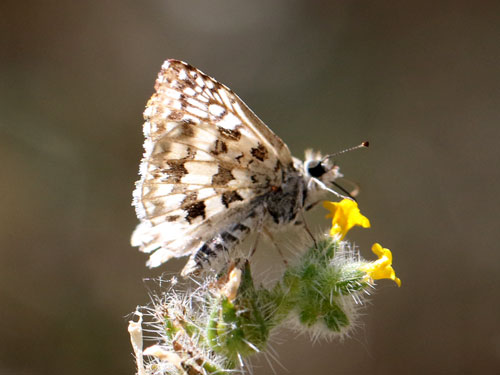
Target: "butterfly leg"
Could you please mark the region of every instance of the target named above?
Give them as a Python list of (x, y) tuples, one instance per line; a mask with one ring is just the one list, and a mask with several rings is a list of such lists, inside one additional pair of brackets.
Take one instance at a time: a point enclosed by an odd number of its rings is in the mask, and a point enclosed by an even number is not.
[(261, 229), (262, 228), (258, 228), (257, 230), (257, 234), (253, 245), (252, 247), (249, 255), (248, 258), (249, 259), (253, 256), (257, 249), (260, 237)]
[(317, 247), (317, 243), (315, 238), (308, 226), (304, 215), (304, 211), (302, 210), (300, 210), (301, 217), (302, 221), (301, 223), (303, 226), (305, 230), (311, 238), (313, 242), (315, 247)]
[(287, 265), (288, 267), (288, 263), (285, 257), (280, 248), (274, 239), (271, 233), (265, 227), (261, 229), (263, 229), (263, 233), (269, 238), (274, 247), (275, 247), (282, 258), (282, 260), (286, 267)]

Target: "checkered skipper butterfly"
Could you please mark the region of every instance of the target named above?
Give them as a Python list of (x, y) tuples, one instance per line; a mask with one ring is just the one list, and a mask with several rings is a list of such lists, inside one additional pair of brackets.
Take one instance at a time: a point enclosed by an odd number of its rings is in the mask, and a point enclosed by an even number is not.
[(155, 85), (156, 91), (147, 104), (144, 114), (144, 153), (140, 168), (140, 179), (136, 184), (133, 202), (140, 222), (132, 236), (131, 243), (145, 253), (151, 253), (147, 266), (156, 267), (174, 257), (191, 256), (182, 273), (186, 275), (206, 269), (218, 269), (222, 258), (229, 259), (234, 248), (252, 232), (274, 231), (296, 224), (302, 212), (317, 202), (335, 179), (341, 176), (337, 166), (333, 167), (318, 153), (306, 152), (306, 162), (293, 158), (287, 146), (230, 89), (186, 63), (168, 59), (163, 65)]

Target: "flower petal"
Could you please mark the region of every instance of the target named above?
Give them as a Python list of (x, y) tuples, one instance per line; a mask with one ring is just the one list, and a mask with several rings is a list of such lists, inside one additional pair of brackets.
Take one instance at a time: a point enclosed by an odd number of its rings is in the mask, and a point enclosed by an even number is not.
[(378, 256), (379, 259), (373, 262), (370, 262), (359, 268), (366, 273), (368, 278), (372, 280), (385, 279), (390, 279), (394, 281), (400, 288), (401, 284), (401, 280), (396, 277), (395, 271), (392, 267), (392, 254), (390, 250), (386, 248), (382, 248), (381, 244), (375, 243), (372, 247), (373, 253)]
[(339, 202), (334, 202), (324, 201), (323, 206), (331, 212), (325, 216), (328, 218), (332, 218), (332, 226), (330, 233), (332, 237), (339, 235), (342, 240), (348, 231), (355, 226), (360, 226), (364, 228), (370, 228), (370, 220), (360, 213), (360, 211), (356, 202), (350, 199), (344, 199)]

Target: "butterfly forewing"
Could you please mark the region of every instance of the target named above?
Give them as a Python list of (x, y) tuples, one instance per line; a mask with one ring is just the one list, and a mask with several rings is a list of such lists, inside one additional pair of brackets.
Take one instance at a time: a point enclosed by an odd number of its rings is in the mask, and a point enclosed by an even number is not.
[(144, 125), (144, 155), (140, 169), (141, 179), (137, 182), (134, 194), (134, 204), (141, 223), (132, 236), (132, 244), (145, 252), (153, 252), (149, 262), (149, 266), (157, 266), (171, 258), (194, 254), (202, 244), (220, 236), (229, 225), (253, 217), (256, 199), (269, 193), (272, 188), (282, 185), (283, 171), (294, 166), (288, 147), (229, 89), (188, 64), (174, 60), (168, 60), (164, 64), (156, 82), (155, 93), (148, 102), (144, 115), (146, 121)]

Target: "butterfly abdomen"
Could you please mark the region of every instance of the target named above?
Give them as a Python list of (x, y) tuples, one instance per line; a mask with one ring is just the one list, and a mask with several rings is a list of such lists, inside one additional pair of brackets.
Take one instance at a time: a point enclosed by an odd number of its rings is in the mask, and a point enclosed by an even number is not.
[(258, 208), (254, 211), (241, 222), (232, 224), (212, 238), (202, 243), (190, 259), (182, 271), (182, 275), (185, 276), (193, 273), (195, 274), (204, 269), (211, 268), (219, 269), (217, 262), (231, 258), (231, 253), (237, 245), (241, 243), (259, 224), (262, 215), (256, 214), (262, 210)]

